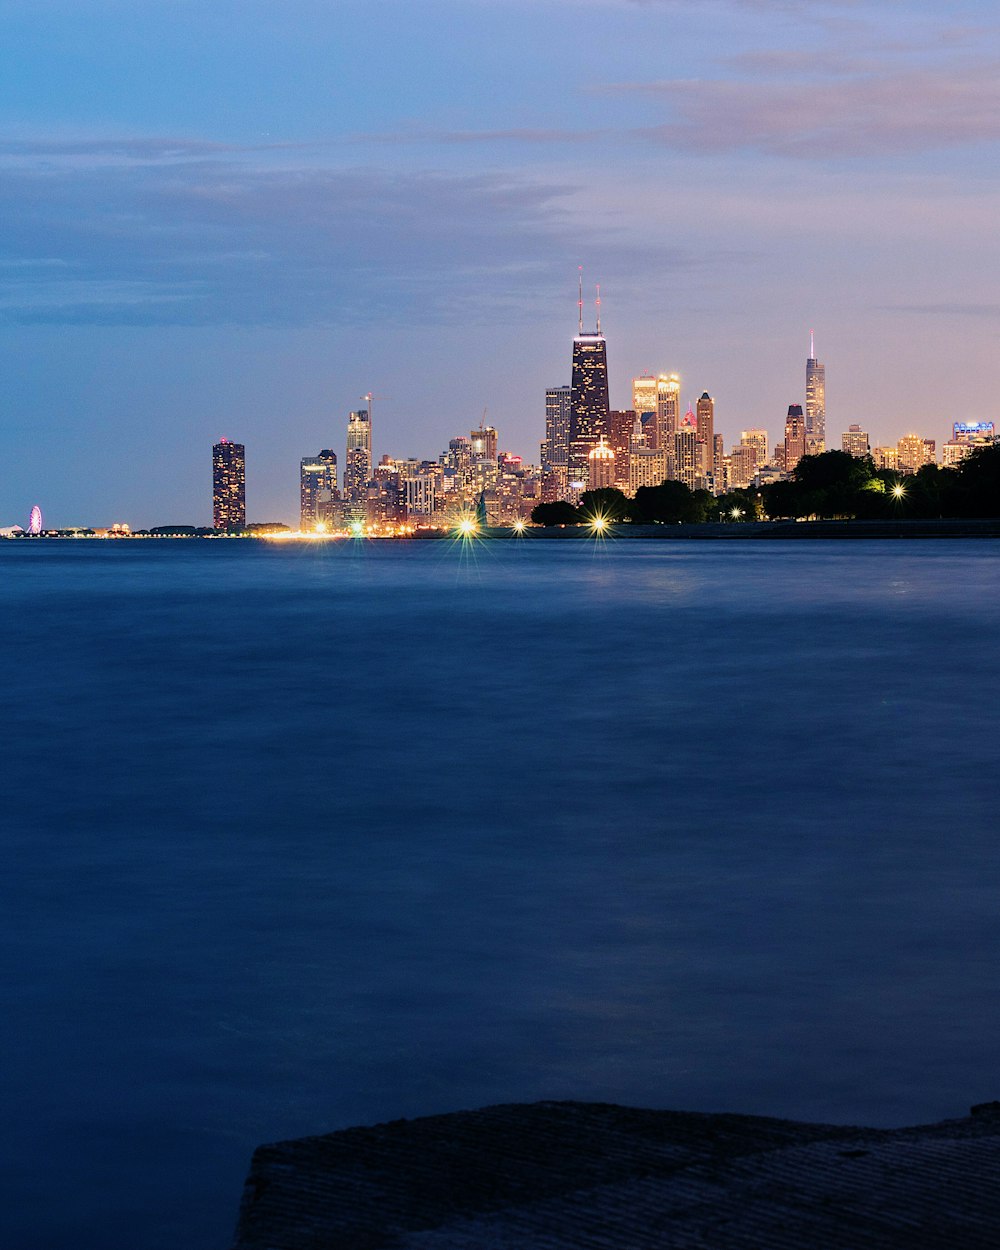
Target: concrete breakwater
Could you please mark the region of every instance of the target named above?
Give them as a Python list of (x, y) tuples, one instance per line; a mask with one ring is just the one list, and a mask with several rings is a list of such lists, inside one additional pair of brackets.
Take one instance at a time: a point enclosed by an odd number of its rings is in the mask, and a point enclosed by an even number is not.
[[(610, 525), (598, 536), (602, 539), (727, 540), (893, 539), (962, 538), (1000, 538), (1000, 519), (936, 519), (876, 521), (843, 520), (735, 522), (694, 524)], [(508, 527), (492, 527), (481, 531), (483, 537), (521, 539), (595, 539), (596, 535), (590, 526), (580, 525), (560, 527), (526, 527), (520, 532)]]
[(966, 1117), (925, 1126), (887, 1130), (812, 1124), (749, 1116), (632, 1109), (604, 1104), (547, 1102), (502, 1106), (362, 1128), (261, 1147), (254, 1154), (240, 1212), (234, 1250), (468, 1250), (481, 1247), (516, 1250), (682, 1250), (861, 1250), (986, 1250), (1000, 1244), (1000, 1103), (980, 1104)]

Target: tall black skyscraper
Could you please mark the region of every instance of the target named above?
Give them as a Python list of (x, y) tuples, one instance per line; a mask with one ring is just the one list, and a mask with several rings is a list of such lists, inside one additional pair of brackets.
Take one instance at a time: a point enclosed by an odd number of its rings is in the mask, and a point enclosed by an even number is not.
[(223, 437), (213, 448), (213, 524), (216, 529), (241, 530), (245, 527), (245, 445), (233, 443)]
[(587, 489), (590, 452), (597, 446), (601, 438), (609, 436), (609, 398), (606, 342), (600, 328), (600, 296), (598, 287), (596, 332), (583, 332), (582, 277), (579, 299), (579, 331), (573, 342), (569, 444), (569, 483), (571, 492)]

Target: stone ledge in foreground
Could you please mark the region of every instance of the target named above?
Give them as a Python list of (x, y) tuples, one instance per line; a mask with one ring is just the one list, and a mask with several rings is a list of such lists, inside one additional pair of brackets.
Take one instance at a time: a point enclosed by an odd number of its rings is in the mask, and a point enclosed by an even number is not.
[(385, 1124), (263, 1146), (254, 1153), (243, 1196), (234, 1250), (693, 1250), (992, 1250), (1000, 1245), (1000, 1103), (981, 1104), (966, 1118), (895, 1130), (842, 1127), (737, 1115), (641, 1110), (603, 1104), (544, 1102), (502, 1106)]

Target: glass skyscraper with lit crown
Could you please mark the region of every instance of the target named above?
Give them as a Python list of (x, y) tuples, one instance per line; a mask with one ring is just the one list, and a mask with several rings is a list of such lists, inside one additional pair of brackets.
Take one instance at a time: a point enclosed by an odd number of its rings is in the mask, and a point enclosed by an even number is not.
[(815, 357), (814, 338), (811, 332), (810, 339), (810, 355), (806, 363), (806, 383), (805, 428), (806, 449), (811, 455), (825, 450), (825, 367)]
[(371, 413), (369, 408), (350, 412), (347, 435), (347, 450), (344, 474), (344, 496), (349, 502), (356, 503), (364, 500), (367, 484), (372, 476), (372, 458)]
[(599, 300), (596, 332), (583, 332), (582, 289), (579, 304), (579, 330), (573, 341), (570, 413), (569, 466), (569, 486), (571, 492), (585, 490), (588, 483), (590, 453), (609, 432), (609, 396), (606, 342), (600, 329)]

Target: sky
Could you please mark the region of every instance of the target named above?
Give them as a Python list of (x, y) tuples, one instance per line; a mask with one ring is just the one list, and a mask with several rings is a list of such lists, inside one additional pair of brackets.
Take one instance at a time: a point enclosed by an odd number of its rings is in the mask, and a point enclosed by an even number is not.
[(996, 380), (1000, 323), (1000, 19), (993, 4), (869, 0), (268, 0), (6, 0), (0, 14), (0, 315), (5, 357), (0, 384), (0, 525), (23, 524), (37, 502), (48, 525), (211, 523), (211, 446), (221, 435), (247, 445), (247, 520), (297, 522), (299, 459), (331, 446), (343, 462), (347, 412), (374, 393), (374, 453), (432, 458), (483, 418), (498, 428), (500, 447), (537, 463), (546, 387), (568, 384), (580, 265), (589, 305), (600, 282), (613, 407), (630, 407), (633, 375), (676, 370), (686, 402), (709, 390), (727, 449), (749, 425), (780, 433), (788, 404), (802, 402), (810, 329), (826, 368), (828, 445), (853, 421), (884, 443), (912, 430), (944, 442), (953, 420), (999, 420)]

